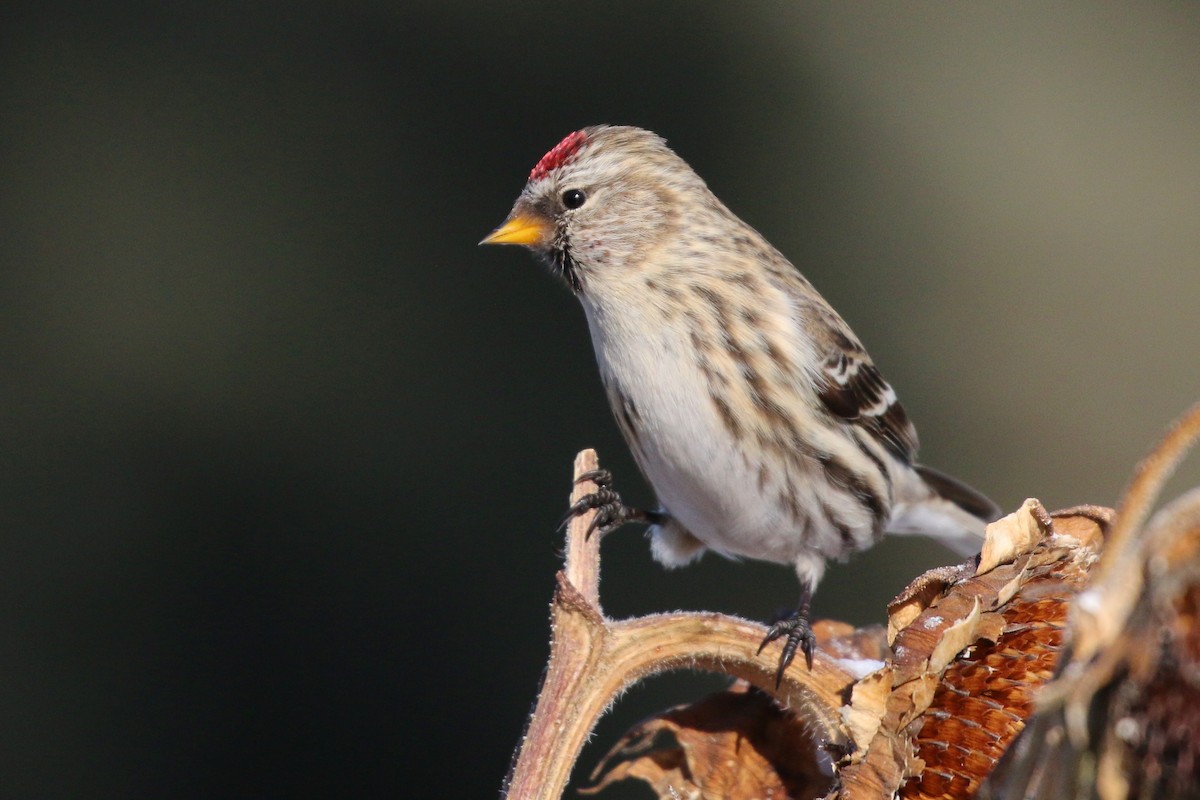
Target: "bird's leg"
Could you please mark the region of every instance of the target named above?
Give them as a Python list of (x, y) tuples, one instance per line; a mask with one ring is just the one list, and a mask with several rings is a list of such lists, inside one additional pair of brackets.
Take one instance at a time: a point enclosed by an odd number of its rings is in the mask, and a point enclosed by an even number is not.
[(665, 513), (630, 508), (625, 505), (616, 491), (612, 489), (613, 477), (607, 469), (598, 469), (580, 475), (575, 484), (590, 481), (597, 485), (597, 491), (587, 494), (570, 506), (559, 525), (560, 529), (568, 523), (572, 518), (594, 508), (597, 513), (589, 525), (585, 536), (589, 537), (596, 532), (603, 536), (628, 522), (640, 522), (652, 525), (665, 523), (666, 517)]
[(812, 670), (813, 653), (815, 638), (809, 619), (812, 594), (812, 588), (807, 584), (803, 584), (800, 601), (795, 611), (787, 617), (771, 625), (766, 636), (760, 646), (759, 653), (771, 642), (782, 637), (786, 637), (776, 674), (776, 689), (780, 685), (783, 673), (794, 659), (797, 648), (802, 649), (808, 668)]

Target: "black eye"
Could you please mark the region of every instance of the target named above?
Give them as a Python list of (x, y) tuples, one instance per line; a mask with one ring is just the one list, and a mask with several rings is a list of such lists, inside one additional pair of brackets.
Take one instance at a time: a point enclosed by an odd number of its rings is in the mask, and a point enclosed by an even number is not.
[(570, 189), (563, 192), (562, 197), (562, 203), (568, 209), (576, 209), (582, 206), (586, 200), (586, 196), (582, 191), (575, 189)]

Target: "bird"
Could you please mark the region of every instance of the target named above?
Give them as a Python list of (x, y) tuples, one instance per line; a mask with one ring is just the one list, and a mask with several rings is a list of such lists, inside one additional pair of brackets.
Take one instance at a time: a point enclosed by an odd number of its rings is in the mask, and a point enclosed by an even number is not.
[(526, 246), (581, 301), (608, 402), (636, 463), (654, 491), (658, 508), (626, 507), (605, 469), (583, 476), (599, 486), (568, 509), (568, 517), (596, 509), (589, 531), (603, 535), (630, 521), (647, 524), (652, 556), (669, 569), (691, 563), (706, 551), (792, 566), (800, 582), (800, 599), (794, 611), (771, 624), (759, 650), (782, 638), (775, 685), (801, 649), (811, 670), (815, 639), (809, 617), (813, 594), (830, 560), (843, 560), (874, 545), (885, 532), (929, 534), (965, 556), (978, 553), (985, 525), (999, 516), (995, 503), (965, 484), (916, 462), (918, 435), (896, 395), (847, 323), (783, 254), (724, 205), (691, 167), (654, 132), (631, 126), (596, 125), (571, 132), (537, 162), (505, 221), (479, 244)]

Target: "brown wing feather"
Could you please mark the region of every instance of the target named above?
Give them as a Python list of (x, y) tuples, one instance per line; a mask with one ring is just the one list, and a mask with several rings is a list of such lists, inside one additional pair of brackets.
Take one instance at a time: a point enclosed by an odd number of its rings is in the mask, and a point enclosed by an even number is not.
[(823, 361), (823, 373), (826, 379), (819, 396), (830, 412), (846, 420), (862, 425), (872, 431), (896, 457), (907, 463), (913, 462), (918, 446), (916, 430), (891, 388), (860, 344), (837, 326), (830, 326), (833, 352)]
[(867, 428), (901, 461), (912, 464), (918, 448), (917, 433), (891, 387), (887, 383), (847, 324), (806, 279), (780, 254), (764, 242), (763, 262), (772, 278), (789, 296), (796, 310), (795, 319), (808, 335), (822, 361), (824, 382), (818, 389), (820, 399), (833, 415)]
[(843, 353), (831, 357), (825, 363), (825, 373), (830, 379), (820, 393), (820, 397), (830, 411), (840, 417), (868, 428), (879, 437), (896, 456), (910, 464), (917, 450), (917, 439), (915, 429), (899, 401), (873, 364), (855, 361)]

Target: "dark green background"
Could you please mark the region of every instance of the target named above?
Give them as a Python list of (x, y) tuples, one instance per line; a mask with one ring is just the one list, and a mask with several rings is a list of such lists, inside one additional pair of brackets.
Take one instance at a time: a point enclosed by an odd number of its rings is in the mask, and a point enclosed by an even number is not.
[[(1193, 3), (1027, 5), (594, 3), (203, 3), (9, 3), (0, 15), (0, 789), (3, 797), (491, 797), (499, 786), (546, 658), (546, 615), (573, 452), (595, 445), (632, 500), (649, 500), (609, 418), (577, 303), (523, 253), (474, 245), (504, 216), (532, 164), (570, 129), (599, 122), (638, 124), (662, 132), (728, 204), (792, 257), (853, 324), (906, 402), (922, 433), (924, 459), (977, 485), (1010, 509), (1034, 494), (1051, 506), (1114, 502), (1133, 465), (1171, 418), (1199, 396), (1197, 310), (1200, 287), (1200, 12)], [(630, 530), (605, 542), (604, 601), (614, 616), (677, 608), (719, 609), (764, 618), (795, 599), (788, 569), (715, 560), (672, 574), (652, 564), (640, 535)], [(895, 541), (829, 574), (815, 612), (868, 622), (915, 571), (949, 557), (931, 544)], [(583, 758), (586, 769), (630, 721), (720, 682), (662, 679), (626, 698)]]

